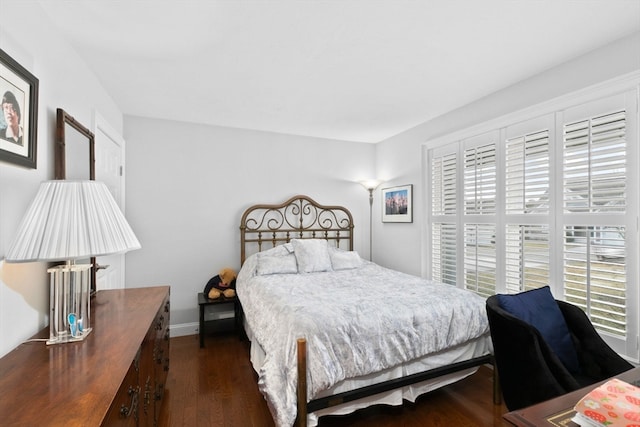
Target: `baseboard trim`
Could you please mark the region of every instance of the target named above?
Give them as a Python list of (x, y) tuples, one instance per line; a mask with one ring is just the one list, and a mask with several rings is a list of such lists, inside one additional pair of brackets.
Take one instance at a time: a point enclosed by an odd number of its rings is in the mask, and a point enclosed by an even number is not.
[(170, 325), (170, 337), (176, 337), (194, 335), (198, 335), (199, 326), (199, 322), (192, 322), (188, 323)]

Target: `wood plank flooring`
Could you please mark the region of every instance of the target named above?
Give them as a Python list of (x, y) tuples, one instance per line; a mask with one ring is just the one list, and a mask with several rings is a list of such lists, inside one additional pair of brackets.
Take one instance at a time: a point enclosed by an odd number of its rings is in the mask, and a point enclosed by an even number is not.
[[(172, 338), (170, 353), (170, 369), (167, 380), (167, 388), (161, 412), (160, 427), (195, 426), (274, 427), (273, 420), (265, 402), (257, 387), (257, 378), (250, 364), (248, 342), (239, 339), (237, 335), (231, 333), (206, 336), (204, 349), (199, 348), (198, 335)], [(482, 366), (477, 373), (459, 382), (421, 396), (415, 403), (406, 402), (401, 407), (379, 406), (366, 409), (347, 416), (321, 418), (319, 427), (384, 427), (388, 426), (479, 427), (510, 426), (501, 416), (508, 411), (504, 405), (494, 405), (492, 401), (492, 370)]]

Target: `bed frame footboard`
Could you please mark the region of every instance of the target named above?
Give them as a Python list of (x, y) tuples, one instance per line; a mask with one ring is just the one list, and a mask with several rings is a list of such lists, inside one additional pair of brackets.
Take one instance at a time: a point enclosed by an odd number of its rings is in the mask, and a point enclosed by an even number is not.
[(307, 427), (307, 398), (306, 357), (306, 340), (301, 338), (297, 339), (297, 369), (298, 373), (297, 388), (297, 420), (296, 425), (299, 427)]
[(306, 364), (307, 352), (305, 339), (301, 338), (297, 340), (298, 381), (297, 388), (297, 408), (298, 412), (296, 424), (299, 427), (307, 427), (307, 414), (315, 411), (392, 390), (470, 368), (490, 364), (494, 366), (493, 383), (493, 398), (494, 404), (501, 404), (501, 392), (492, 355), (486, 355), (426, 371), (368, 386), (361, 388), (307, 401), (307, 391)]

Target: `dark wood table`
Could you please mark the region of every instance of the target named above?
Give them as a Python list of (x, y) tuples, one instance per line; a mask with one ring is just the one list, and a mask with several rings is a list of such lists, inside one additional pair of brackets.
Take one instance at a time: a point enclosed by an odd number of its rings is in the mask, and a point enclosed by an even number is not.
[[(160, 354), (155, 344), (158, 332), (166, 332), (159, 328), (159, 315), (164, 316), (168, 340), (168, 304), (169, 286), (100, 290), (91, 301), (91, 321), (93, 329), (84, 341), (49, 345), (41, 341), (24, 342), (0, 359), (0, 426), (90, 426), (113, 425), (111, 421), (117, 421), (123, 425), (131, 425), (136, 419), (143, 425), (154, 422), (154, 405), (161, 405), (161, 400), (142, 400), (146, 385), (150, 385), (153, 397), (156, 367), (163, 368), (157, 360)], [(119, 396), (124, 396), (126, 402), (139, 401), (139, 406), (129, 405), (127, 418), (119, 416), (121, 408)], [(31, 338), (45, 340), (50, 337), (48, 326)], [(129, 372), (134, 380), (128, 388)], [(164, 353), (168, 357), (168, 345)]]
[[(573, 408), (577, 402), (589, 392), (607, 381), (606, 380), (547, 401), (524, 408), (506, 413), (503, 417), (512, 424), (516, 426), (523, 427), (555, 426), (568, 427), (576, 427), (579, 425), (569, 420), (576, 414)], [(640, 378), (640, 366), (613, 377), (630, 383), (636, 383)]]

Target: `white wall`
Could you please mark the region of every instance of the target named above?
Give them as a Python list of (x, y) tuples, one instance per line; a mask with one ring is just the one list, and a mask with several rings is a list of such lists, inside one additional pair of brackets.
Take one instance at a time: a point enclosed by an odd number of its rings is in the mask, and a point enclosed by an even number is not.
[(422, 231), (426, 224), (422, 219), (425, 213), (424, 189), (422, 171), (422, 147), (427, 141), (552, 99), (557, 97), (640, 69), (640, 32), (580, 57), (444, 115), (430, 120), (376, 145), (376, 172), (378, 177), (387, 180), (382, 187), (407, 184), (414, 184), (414, 220), (412, 224), (393, 224), (374, 221), (374, 257), (377, 262), (388, 267), (417, 275), (421, 274), (422, 259), (426, 252), (422, 245)]
[[(39, 88), (37, 169), (28, 169), (0, 161), (0, 258), (3, 256), (23, 215), (36, 192), (41, 181), (53, 178), (55, 123), (56, 108), (60, 107), (66, 110), (87, 127), (93, 128), (93, 119), (95, 112), (99, 112), (114, 127), (122, 131), (122, 114), (92, 73), (81, 60), (58, 35), (36, 2), (0, 0), (0, 48), (39, 79)], [(48, 321), (48, 281), (45, 263), (8, 264), (0, 261), (0, 357), (45, 326)]]
[[(126, 282), (128, 287), (149, 286), (161, 284), (171, 284), (171, 313), (172, 335), (194, 332), (198, 316), (197, 293), (202, 291), (207, 281), (223, 267), (239, 268), (240, 245), (239, 222), (245, 209), (256, 203), (279, 203), (297, 194), (308, 195), (319, 203), (346, 206), (355, 218), (354, 244), (361, 256), (368, 257), (368, 193), (357, 181), (373, 175), (375, 146), (371, 144), (338, 141), (125, 116), (125, 138), (127, 142), (127, 189), (126, 196), (127, 216), (143, 248), (127, 254)], [(184, 324), (185, 331), (175, 330)]]

